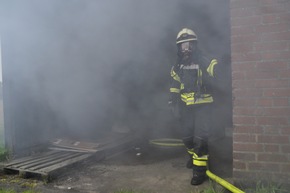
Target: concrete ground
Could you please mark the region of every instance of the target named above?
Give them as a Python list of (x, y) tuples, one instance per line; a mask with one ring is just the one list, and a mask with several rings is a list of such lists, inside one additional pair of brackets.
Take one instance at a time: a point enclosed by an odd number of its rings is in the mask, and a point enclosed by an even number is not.
[[(197, 193), (211, 186), (208, 180), (201, 185), (197, 186), (190, 185), (192, 171), (186, 168), (185, 164), (188, 158), (183, 147), (177, 147), (173, 148), (154, 146), (145, 147), (140, 157), (134, 149), (121, 153), (110, 158), (99, 161), (93, 159), (87, 160), (72, 167), (67, 168), (57, 175), (57, 177), (50, 183), (46, 184), (41, 181), (36, 181), (33, 179), (20, 179), (16, 176), (6, 175), (1, 174), (0, 187), (13, 187), (17, 189), (22, 190), (33, 187), (33, 189), (46, 193), (57, 192), (108, 193), (120, 192), (123, 190), (132, 191), (138, 193)], [(231, 138), (224, 138), (216, 141), (211, 149), (211, 164), (210, 162), (211, 171), (223, 178), (230, 179), (232, 167), (231, 158)]]

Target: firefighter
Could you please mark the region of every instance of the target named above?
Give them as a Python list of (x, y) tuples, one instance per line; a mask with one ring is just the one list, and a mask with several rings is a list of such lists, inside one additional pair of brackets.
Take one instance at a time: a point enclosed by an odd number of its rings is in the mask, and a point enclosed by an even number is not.
[(211, 124), (211, 106), (213, 102), (213, 84), (215, 80), (215, 68), (217, 63), (216, 59), (209, 60), (203, 56), (197, 45), (198, 41), (197, 36), (193, 30), (184, 27), (177, 35), (176, 43), (178, 51), (177, 54), (178, 55), (176, 64), (172, 66), (171, 71), (170, 97), (169, 102), (169, 106), (173, 109), (178, 107), (180, 112), (180, 123), (182, 131), (182, 139), (185, 146), (190, 157), (189, 161), (187, 163), (187, 167), (193, 169), (193, 176), (191, 180), (191, 185), (198, 185), (203, 183), (206, 179), (206, 173), (208, 157), (208, 141)]

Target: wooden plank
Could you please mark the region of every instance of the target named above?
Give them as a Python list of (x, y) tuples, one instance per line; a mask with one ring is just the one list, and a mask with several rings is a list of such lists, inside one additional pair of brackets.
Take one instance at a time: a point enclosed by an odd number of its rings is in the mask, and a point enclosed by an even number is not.
[(50, 166), (56, 164), (60, 163), (67, 160), (72, 159), (79, 156), (83, 155), (83, 153), (78, 153), (76, 154), (72, 154), (68, 156), (62, 158), (56, 159), (52, 161), (38, 165), (34, 166), (36, 167), (31, 167), (28, 169), (32, 170), (36, 170), (41, 169), (41, 168)]
[(65, 153), (65, 154), (61, 152), (60, 152), (57, 154), (43, 156), (39, 155), (39, 157), (35, 158), (36, 159), (24, 161), (16, 164), (11, 164), (8, 166), (5, 167), (19, 167), (17, 168), (25, 167), (27, 165), (33, 165), (41, 163), (48, 162), (51, 160), (53, 160), (58, 157), (64, 157), (70, 154), (71, 153)]
[(19, 164), (15, 166), (16, 165), (12, 165), (15, 167), (19, 167), (17, 168), (24, 169), (29, 168), (35, 166), (39, 166), (37, 165), (48, 163), (53, 161), (57, 159), (66, 158), (66, 157), (71, 155), (71, 153), (69, 152), (68, 152), (61, 154), (56, 157), (52, 157), (48, 158), (46, 157), (42, 159), (37, 159), (39, 160), (35, 161), (26, 162), (20, 165)]
[(87, 150), (73, 149), (67, 148), (53, 147), (49, 147), (50, 150), (54, 150), (68, 152), (74, 152), (89, 153), (94, 153), (98, 151), (99, 150)]
[(60, 168), (65, 167), (78, 162), (88, 158), (93, 155), (91, 154), (86, 154), (79, 156), (62, 162), (61, 163), (46, 167), (38, 170), (38, 172), (43, 173), (47, 173), (55, 171)]
[(91, 150), (91, 151), (96, 149), (96, 148), (100, 147), (100, 144), (98, 143), (89, 142), (81, 141), (66, 139), (57, 139), (51, 143), (55, 146), (59, 147), (75, 149), (86, 150)]
[(62, 154), (62, 152), (58, 151), (47, 151), (49, 152), (45, 152), (43, 153), (37, 154), (30, 156), (28, 156), (14, 160), (10, 161), (9, 163), (5, 164), (5, 167), (8, 166), (24, 162), (36, 159), (38, 159), (45, 156), (52, 156), (54, 154)]

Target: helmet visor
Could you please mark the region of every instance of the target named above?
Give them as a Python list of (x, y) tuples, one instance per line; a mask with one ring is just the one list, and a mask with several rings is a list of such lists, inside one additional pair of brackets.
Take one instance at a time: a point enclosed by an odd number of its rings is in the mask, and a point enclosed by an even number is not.
[(193, 42), (184, 42), (180, 44), (181, 53), (182, 52), (189, 52), (193, 51), (194, 47), (194, 46)]

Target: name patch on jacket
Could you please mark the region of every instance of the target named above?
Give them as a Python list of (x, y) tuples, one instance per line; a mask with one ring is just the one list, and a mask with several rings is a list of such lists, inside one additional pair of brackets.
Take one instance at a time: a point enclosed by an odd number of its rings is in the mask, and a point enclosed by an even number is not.
[(183, 64), (181, 65), (180, 66), (181, 69), (190, 70), (195, 69), (199, 69), (199, 65), (198, 64), (184, 65)]

